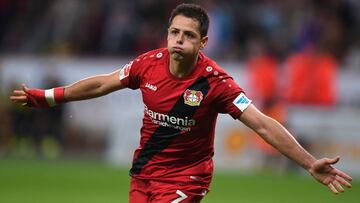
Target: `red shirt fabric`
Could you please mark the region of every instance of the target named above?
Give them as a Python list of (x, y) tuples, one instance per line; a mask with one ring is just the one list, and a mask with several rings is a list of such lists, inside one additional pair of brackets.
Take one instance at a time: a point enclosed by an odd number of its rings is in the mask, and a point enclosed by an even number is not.
[(122, 68), (120, 72), (120, 81), (128, 88), (141, 90), (144, 104), (144, 111), (143, 124), (140, 132), (141, 136), (139, 147), (135, 151), (130, 175), (135, 178), (165, 181), (172, 180), (183, 182), (197, 181), (206, 185), (210, 183), (213, 171), (214, 135), (216, 120), (218, 113), (228, 113), (236, 120), (242, 113), (241, 103), (248, 105), (252, 102), (238, 96), (244, 95), (243, 90), (235, 83), (231, 77), (212, 60), (200, 53), (196, 66), (190, 74), (183, 78), (178, 78), (172, 75), (169, 70), (169, 53), (166, 47), (148, 52), (138, 57)]

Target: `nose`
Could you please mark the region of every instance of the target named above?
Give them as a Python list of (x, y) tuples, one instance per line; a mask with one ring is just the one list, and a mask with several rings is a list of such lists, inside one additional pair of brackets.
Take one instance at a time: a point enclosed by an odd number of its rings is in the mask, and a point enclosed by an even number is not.
[(176, 41), (176, 43), (181, 44), (183, 44), (184, 40), (184, 34), (183, 33), (179, 33), (177, 36)]

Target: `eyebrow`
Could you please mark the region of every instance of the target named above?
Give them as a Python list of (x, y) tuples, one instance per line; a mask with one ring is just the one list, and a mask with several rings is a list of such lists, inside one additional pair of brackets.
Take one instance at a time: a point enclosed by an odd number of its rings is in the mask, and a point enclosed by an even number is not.
[(200, 33), (195, 32), (190, 30), (182, 30), (178, 28), (174, 27), (170, 27), (169, 30), (183, 31), (184, 33), (188, 34), (192, 34), (196, 36), (196, 35), (200, 35), (201, 37)]

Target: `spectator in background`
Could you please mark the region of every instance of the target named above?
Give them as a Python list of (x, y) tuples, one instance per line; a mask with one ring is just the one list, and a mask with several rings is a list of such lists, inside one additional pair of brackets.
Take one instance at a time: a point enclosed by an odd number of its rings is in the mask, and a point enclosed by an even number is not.
[[(63, 120), (64, 110), (64, 106), (57, 106), (50, 109), (39, 109), (35, 116), (35, 126), (38, 132), (35, 137), (35, 143), (41, 156), (48, 158), (55, 158), (59, 156), (64, 146), (64, 129), (65, 129)], [(58, 78), (54, 75), (49, 75), (44, 78), (43, 85), (44, 88), (48, 88), (60, 86), (60, 82)]]
[(209, 37), (213, 40), (208, 43), (207, 47), (205, 47), (204, 52), (210, 56), (215, 58), (219, 58), (226, 59), (232, 56), (228, 56), (227, 50), (233, 42), (231, 41), (232, 37), (233, 29), (232, 31), (233, 25), (233, 21), (229, 7), (226, 3), (219, 3), (217, 4), (213, 1), (206, 1), (206, 7), (209, 11), (209, 15), (211, 19), (212, 23), (209, 29)]
[(333, 106), (336, 102), (336, 96), (335, 83), (337, 68), (337, 61), (333, 55), (326, 53), (322, 53), (314, 47), (309, 45), (309, 47), (305, 48), (301, 51), (293, 54), (288, 57), (285, 66), (286, 77), (287, 83), (286, 98), (289, 104), (320, 105), (327, 106)]
[[(14, 140), (15, 134), (12, 128), (11, 117), (9, 109), (9, 104), (7, 101), (5, 94), (4, 95), (0, 88), (0, 157), (7, 155), (13, 150), (14, 146)], [(0, 68), (0, 84), (2, 84), (1, 79), (2, 79), (1, 74), (1, 65)]]
[[(16, 154), (21, 157), (33, 157), (33, 156), (41, 158), (55, 158), (60, 155), (63, 144), (63, 135), (64, 129), (63, 119), (64, 107), (58, 106), (51, 109), (39, 109), (33, 110), (25, 109), (15, 105), (11, 105), (11, 107), (6, 110), (1, 108), (1, 97), (0, 99), (0, 110), (1, 114), (0, 121), (0, 141), (3, 140), (16, 143)], [(52, 76), (49, 76), (44, 79), (43, 87), (46, 88), (55, 86), (59, 86), (59, 82), (57, 78)], [(15, 88), (17, 82), (13, 81), (11, 87)], [(6, 134), (2, 134), (3, 130)], [(11, 146), (14, 144), (10, 144), (7, 146)], [(1, 148), (1, 141), (0, 146)]]
[[(249, 55), (245, 64), (247, 74), (249, 81), (249, 93), (263, 113), (274, 118), (282, 124), (285, 125), (286, 116), (284, 103), (280, 94), (279, 73), (279, 63), (277, 59), (270, 54), (268, 42), (262, 35), (249, 40), (247, 44), (247, 52)], [(264, 155), (264, 168), (275, 168), (281, 170), (285, 169), (286, 160), (272, 147), (257, 136), (251, 136), (253, 147)]]
[(317, 11), (317, 16), (321, 22), (322, 26), (322, 37), (321, 42), (324, 49), (335, 56), (339, 61), (342, 61), (349, 48), (356, 39), (359, 38), (359, 33), (356, 32), (356, 19), (354, 5), (350, 4), (355, 2), (353, 2), (346, 0), (314, 0), (315, 11)]
[[(41, 150), (40, 145), (36, 143), (38, 132), (37, 126), (34, 125), (34, 123), (28, 121), (36, 121), (36, 111), (30, 111), (32, 110), (22, 108), (16, 105), (12, 105), (8, 110), (10, 121), (7, 123), (10, 124), (10, 131), (13, 131), (15, 136), (11, 139), (15, 140), (16, 146), (16, 155), (23, 157), (31, 157), (35, 155), (41, 155)], [(17, 85), (15, 80), (10, 84), (10, 88), (15, 88)]]
[(341, 8), (344, 2), (341, 0), (330, 1), (329, 4), (320, 4), (321, 0), (314, 1), (309, 8), (308, 17), (300, 18), (303, 20), (300, 24), (298, 32), (294, 39), (297, 51), (289, 55), (285, 62), (285, 77), (287, 86), (285, 97), (290, 104), (320, 105), (325, 106), (333, 106), (336, 102), (336, 92), (335, 87), (336, 83), (337, 67), (341, 60), (343, 55), (346, 51), (346, 44), (344, 38), (346, 30), (342, 28), (346, 21), (337, 14), (339, 12), (331, 12)]
[[(153, 0), (117, 1), (113, 0), (93, 0), (89, 2), (78, 0), (39, 0), (34, 2), (27, 0), (16, 1), (2, 0), (0, 4), (0, 21), (3, 26), (0, 29), (0, 52), (43, 54), (53, 53), (71, 55), (122, 55), (131, 56), (167, 44), (162, 40), (164, 37), (161, 31), (167, 29), (162, 25), (166, 24), (166, 17), (177, 1)], [(275, 53), (285, 58), (292, 48), (302, 49), (305, 41), (318, 36), (309, 36), (316, 32), (323, 32), (323, 41), (338, 59), (342, 59), (351, 43), (358, 39), (359, 31), (356, 26), (359, 22), (359, 14), (354, 12), (356, 5), (360, 5), (359, 1), (334, 0), (282, 1), (278, 0), (256, 1), (240, 1), (230, 0), (225, 2), (220, 0), (202, 1), (190, 0), (186, 2), (200, 2), (208, 7), (214, 25), (210, 29), (210, 34), (214, 41), (209, 47), (214, 46), (219, 51), (210, 53), (212, 49), (205, 50), (213, 57), (236, 60), (243, 59), (246, 54), (244, 50), (247, 40), (253, 36), (258, 31), (254, 27), (260, 27), (268, 34)], [(138, 28), (139, 32), (134, 31), (134, 27)]]
[(107, 5), (107, 19), (104, 23), (104, 27), (101, 40), (101, 49), (102, 53), (106, 54), (110, 54), (118, 52), (119, 54), (123, 54), (125, 55), (129, 54), (129, 50), (134, 50), (135, 38), (136, 31), (133, 25), (133, 20), (136, 16), (131, 6), (123, 2), (119, 1), (112, 5)]
[(0, 145), (0, 157), (1, 157), (10, 153), (14, 145), (13, 141), (15, 135), (12, 128), (11, 127), (11, 121), (9, 109), (7, 108), (7, 104), (5, 104), (5, 98), (3, 98), (1, 94), (0, 97)]
[(249, 55), (245, 63), (246, 70), (248, 74), (251, 92), (253, 98), (256, 98), (257, 104), (261, 109), (267, 109), (273, 105), (278, 97), (278, 74), (279, 63), (277, 59), (269, 53), (268, 48), (266, 41), (261, 37), (256, 37), (249, 40), (247, 44), (247, 51)]

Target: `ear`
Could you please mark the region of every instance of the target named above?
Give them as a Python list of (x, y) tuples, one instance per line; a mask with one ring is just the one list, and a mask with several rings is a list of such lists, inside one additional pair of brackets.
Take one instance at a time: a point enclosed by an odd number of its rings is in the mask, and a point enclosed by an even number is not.
[(206, 36), (202, 38), (200, 44), (200, 49), (204, 49), (208, 42), (208, 36)]

